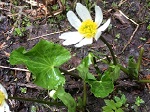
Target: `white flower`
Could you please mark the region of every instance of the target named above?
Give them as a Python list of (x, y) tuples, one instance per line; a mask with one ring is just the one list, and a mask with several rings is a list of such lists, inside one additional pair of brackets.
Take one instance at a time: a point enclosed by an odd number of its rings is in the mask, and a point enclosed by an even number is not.
[(8, 95), (5, 88), (0, 84), (0, 112), (11, 112), (8, 105), (5, 100), (6, 99), (8, 98)]
[(91, 16), (87, 8), (80, 3), (77, 3), (76, 7), (76, 11), (78, 15), (82, 20), (82, 23), (80, 20), (75, 14), (73, 11), (69, 11), (67, 12), (67, 16), (68, 20), (70, 23), (77, 31), (73, 32), (68, 32), (64, 33), (59, 36), (60, 39), (64, 39), (63, 45), (70, 45), (75, 44), (75, 47), (81, 47), (88, 44), (92, 44), (93, 42), (93, 38), (95, 38), (95, 40), (99, 40), (98, 39), (104, 30), (108, 27), (110, 23), (110, 19), (108, 19), (101, 27), (100, 24), (102, 23), (103, 17), (102, 11), (100, 7), (96, 5), (95, 6), (95, 21), (93, 21)]

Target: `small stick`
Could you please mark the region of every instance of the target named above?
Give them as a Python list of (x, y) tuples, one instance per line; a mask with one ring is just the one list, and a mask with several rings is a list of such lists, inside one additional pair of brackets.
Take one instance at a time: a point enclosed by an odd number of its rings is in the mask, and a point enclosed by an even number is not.
[(47, 34), (36, 37), (31, 39), (32, 38), (27, 39), (27, 41), (36, 40), (34, 39), (39, 39), (39, 38), (48, 36), (61, 33), (69, 30), (67, 29), (63, 30), (65, 31), (59, 31)]
[[(14, 70), (27, 72), (31, 72), (27, 69), (17, 68), (13, 68), (5, 66), (1, 66), (0, 64), (0, 68), (4, 68)], [(77, 68), (71, 68), (71, 69), (65, 71), (70, 72), (73, 71)], [(64, 70), (60, 68), (60, 70), (63, 72), (60, 74), (64, 74), (63, 70), (64, 71), (66, 70)]]
[(0, 68), (5, 68), (13, 70), (22, 71), (29, 72), (29, 70), (25, 69), (18, 68), (14, 68), (3, 66), (0, 65)]
[(131, 42), (135, 34), (139, 27), (139, 24), (134, 21), (126, 16), (120, 9), (119, 11), (125, 18), (129, 20), (136, 25), (136, 27), (131, 36), (127, 43), (124, 47), (121, 53), (119, 53), (119, 54), (123, 53), (126, 48)]
[(118, 3), (119, 8), (123, 3), (127, 1), (128, 0), (121, 0), (119, 4)]

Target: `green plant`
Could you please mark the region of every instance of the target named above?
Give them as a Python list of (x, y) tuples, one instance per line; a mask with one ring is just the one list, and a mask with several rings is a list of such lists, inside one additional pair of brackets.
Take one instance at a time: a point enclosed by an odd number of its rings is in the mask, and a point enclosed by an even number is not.
[[(103, 98), (107, 96), (113, 91), (113, 87), (114, 87), (113, 83), (118, 77), (118, 75), (117, 75), (120, 71), (120, 69), (116, 66), (110, 66), (104, 73), (104, 74), (97, 73), (99, 74), (97, 78), (95, 77), (94, 76), (94, 75), (89, 72), (89, 68), (91, 64), (94, 64), (94, 58), (97, 58), (91, 53), (89, 53), (89, 55), (83, 59), (81, 63), (77, 68), (78, 72), (79, 70), (79, 75), (84, 81), (85, 82), (89, 84), (91, 88), (91, 92), (97, 97), (99, 97)], [(116, 78), (115, 76), (111, 77), (113, 76), (111, 75), (116, 75)], [(114, 67), (116, 69), (111, 69)], [(99, 88), (103, 88), (104, 89), (99, 89)]]
[(142, 99), (138, 96), (136, 99), (135, 103), (138, 107), (139, 106), (143, 103), (144, 103), (143, 99)]
[[(68, 93), (66, 93), (64, 89), (64, 85), (66, 80), (64, 76), (64, 75), (61, 74), (61, 71), (67, 73), (65, 74), (69, 73), (60, 68), (61, 65), (70, 59), (71, 56), (68, 50), (57, 44), (52, 43), (45, 40), (41, 40), (39, 43), (34, 46), (31, 50), (27, 51), (22, 47), (19, 48), (13, 51), (10, 56), (10, 60), (9, 60), (12, 65), (21, 64), (25, 64), (28, 68), (33, 74), (35, 78), (34, 81), (35, 84), (48, 90), (55, 90), (57, 98), (58, 98), (68, 107), (68, 111), (71, 112), (75, 112), (77, 103), (75, 101), (72, 96)], [(98, 57), (93, 54), (94, 53), (89, 53), (89, 55), (82, 60), (81, 64), (77, 67), (79, 77), (76, 74), (72, 76), (80, 78), (83, 80), (84, 84), (83, 83), (84, 88), (83, 99), (83, 105), (85, 108), (86, 102), (86, 97), (87, 99), (86, 92), (87, 94), (86, 88), (86, 84), (89, 84), (91, 88), (91, 92), (96, 96), (94, 97), (99, 97), (103, 98), (107, 96), (113, 91), (114, 87), (114, 81), (115, 81), (119, 78), (121, 69), (120, 65), (116, 64), (116, 62), (114, 59), (114, 64), (110, 62), (109, 61), (109, 66), (107, 70), (102, 74), (100, 73), (98, 69), (95, 65), (96, 65), (95, 61)], [(137, 72), (139, 68), (138, 64), (134, 63), (132, 56), (129, 61), (128, 68), (128, 72), (133, 75), (137, 79), (138, 74)], [(94, 66), (96, 70), (98, 75), (96, 76), (89, 72), (89, 68), (92, 64)], [(115, 99), (118, 103), (119, 100), (117, 100), (119, 98), (115, 98)], [(120, 98), (122, 99), (125, 97), (123, 96)], [(103, 61), (106, 62), (108, 61)], [(82, 109), (83, 111), (83, 106)]]
[(37, 110), (36, 106), (31, 106), (31, 107), (30, 111), (33, 112), (37, 112)]
[(104, 0), (102, 2), (104, 6), (105, 7), (106, 7), (108, 2)]
[(120, 37), (120, 33), (117, 33), (115, 36), (115, 38), (119, 39)]
[[(50, 94), (50, 95), (55, 101), (55, 99), (59, 99), (63, 102), (62, 103), (56, 102), (57, 103), (51, 102), (39, 101), (30, 99), (30, 101), (42, 102), (43, 103), (51, 105), (64, 105), (68, 107), (68, 112), (74, 112), (79, 111), (84, 112), (85, 110), (86, 105), (87, 101), (87, 87), (85, 86), (89, 85), (90, 89), (90, 92), (94, 94), (95, 97), (105, 98), (106, 97), (111, 93), (113, 92), (114, 88), (114, 82), (118, 79), (120, 75), (120, 71), (122, 71), (127, 75), (133, 80), (137, 80), (139, 82), (150, 82), (149, 80), (141, 80), (139, 79), (139, 75), (140, 67), (144, 50), (145, 49), (141, 48), (137, 62), (135, 61), (134, 57), (130, 56), (129, 58), (127, 67), (123, 67), (119, 62), (115, 55), (115, 54), (111, 46), (102, 35), (100, 38), (108, 48), (110, 52), (112, 59), (107, 56), (103, 59), (97, 55), (91, 52), (85, 57), (77, 67), (76, 70), (77, 68), (78, 73), (76, 74), (71, 73), (61, 68), (62, 65), (68, 61), (71, 57), (70, 52), (65, 48), (60, 45), (44, 40), (40, 40), (33, 48), (27, 51), (24, 47), (21, 47), (15, 50), (10, 54), (10, 58), (9, 60), (11, 65), (24, 64), (33, 75), (35, 84), (49, 91), (53, 91), (55, 95), (54, 96)], [(61, 75), (62, 71), (65, 74), (71, 75), (71, 76), (82, 80), (83, 84), (83, 93), (82, 97), (78, 97), (78, 101), (76, 102), (74, 98), (70, 95), (72, 94), (66, 92), (64, 87), (66, 80), (65, 76), (62, 73)], [(105, 100), (105, 102), (107, 106), (103, 108), (105, 112), (110, 112), (112, 111), (121, 112), (123, 111), (121, 107), (125, 104), (126, 100), (125, 96), (123, 95), (122, 94), (121, 98), (117, 97), (114, 98), (114, 100)], [(107, 64), (108, 68), (102, 73), (100, 69), (99, 70), (97, 62), (98, 58), (102, 63)], [(91, 73), (89, 70), (92, 65), (95, 68), (96, 74)], [(110, 19), (108, 19), (108, 21), (105, 27), (110, 23)], [(27, 22), (29, 21), (25, 20), (26, 21), (21, 23), (23, 25)], [(80, 5), (82, 8), (82, 4), (77, 4)], [(102, 28), (103, 29), (104, 25)], [(83, 37), (82, 40), (84, 39)]]
[(139, 80), (139, 73), (141, 64), (142, 58), (144, 51), (143, 47), (142, 49), (141, 47), (140, 53), (138, 59), (137, 63), (132, 55), (131, 57), (130, 55), (128, 62), (127, 71), (128, 69), (128, 75), (131, 77), (129, 78), (136, 79), (138, 82)]
[(122, 95), (121, 98), (120, 98), (116, 96), (115, 95), (114, 100), (104, 100), (106, 104), (107, 105), (101, 108), (103, 108), (103, 112), (124, 112), (122, 108), (126, 103), (126, 99), (125, 95)]
[[(15, 23), (15, 27), (13, 33), (15, 36), (19, 36), (20, 37), (25, 36), (25, 34), (27, 30), (28, 27), (32, 25), (31, 24), (30, 20), (26, 17), (25, 17), (21, 20), (17, 20), (16, 25)], [(20, 24), (20, 22), (21, 22), (21, 23)]]
[[(17, 64), (25, 64), (28, 68), (33, 74), (35, 78), (34, 83), (41, 87), (46, 88), (44, 89), (52, 90), (52, 89), (56, 90), (56, 94), (57, 98), (61, 99), (64, 104), (68, 107), (68, 111), (71, 112), (75, 112), (76, 104), (74, 100), (70, 94), (65, 92), (63, 86), (65, 83), (65, 77), (62, 75), (60, 69), (59, 71), (59, 66), (63, 64), (65, 62), (71, 58), (69, 51), (59, 45), (43, 40), (40, 41), (40, 42), (29, 51), (27, 51), (22, 47), (18, 48), (18, 49), (13, 51), (10, 57), (10, 62), (12, 65)], [(50, 51), (52, 52), (49, 52)]]
[(95, 4), (92, 3), (91, 0), (84, 0), (86, 6), (89, 10), (90, 12), (91, 10), (94, 6)]
[(15, 36), (19, 36), (20, 37), (24, 36), (24, 32), (27, 30), (23, 27), (21, 28), (15, 28), (13, 33)]
[(118, 4), (114, 2), (112, 4), (113, 9), (114, 8), (118, 8)]
[(145, 41), (147, 40), (146, 37), (140, 37), (140, 40)]
[(23, 88), (22, 86), (20, 89), (21, 93), (27, 93), (27, 88), (25, 87)]
[(138, 107), (142, 105), (140, 104), (142, 104), (144, 103), (143, 98), (142, 100), (139, 96), (137, 97), (136, 98), (135, 103), (130, 107), (136, 112), (138, 111)]
[(147, 27), (147, 30), (150, 30), (150, 23)]
[(13, 4), (17, 6), (19, 3), (19, 1), (17, 0), (13, 0), (11, 1), (12, 3)]

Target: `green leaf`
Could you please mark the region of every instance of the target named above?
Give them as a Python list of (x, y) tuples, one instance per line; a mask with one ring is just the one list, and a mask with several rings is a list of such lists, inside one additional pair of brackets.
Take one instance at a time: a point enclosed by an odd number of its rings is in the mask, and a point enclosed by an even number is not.
[(138, 106), (142, 105), (141, 104), (141, 103), (145, 103), (143, 99), (142, 99), (138, 96), (136, 99), (135, 104)]
[(83, 59), (81, 63), (77, 68), (77, 69), (79, 72), (79, 76), (85, 81), (92, 80), (96, 80), (94, 76), (95, 75), (92, 75), (89, 71), (89, 67), (93, 62), (93, 57), (94, 57), (92, 53), (89, 53), (88, 56)]
[(64, 88), (61, 86), (57, 89), (56, 93), (57, 97), (68, 107), (68, 112), (76, 112), (76, 103), (74, 99), (70, 94), (65, 92)]
[(77, 105), (78, 109), (82, 109), (84, 106), (83, 99), (81, 97), (77, 97)]
[(124, 94), (122, 94), (121, 98), (122, 104), (125, 104), (127, 100)]
[(112, 110), (113, 109), (108, 106), (104, 106), (103, 108), (102, 106), (103, 112), (115, 112)]
[(121, 99), (119, 97), (115, 96), (114, 99), (116, 102), (120, 102)]
[(114, 110), (116, 110), (116, 106), (114, 101), (112, 100), (104, 100), (107, 106)]
[(116, 102), (116, 107), (119, 108), (125, 104), (126, 102), (126, 98), (124, 94), (122, 94), (121, 98), (120, 98), (116, 96), (115, 95), (114, 99)]
[(125, 112), (120, 108), (115, 111), (116, 112)]
[(115, 96), (114, 99), (116, 102), (116, 104), (115, 104), (117, 108), (119, 108), (123, 105), (122, 101), (119, 97)]
[(26, 65), (28, 69), (32, 72), (35, 77), (34, 83), (37, 84), (37, 85), (50, 90), (51, 89), (58, 89), (56, 88), (60, 85), (63, 85), (65, 82), (65, 78), (61, 73), (58, 67), (71, 58), (70, 54), (68, 50), (57, 44), (55, 44), (45, 40), (41, 40), (39, 43), (34, 46), (31, 50), (27, 51), (22, 47), (19, 48), (11, 53), (9, 61), (10, 61), (10, 64), (14, 65), (18, 64), (22, 64)]
[(129, 57), (128, 66), (128, 70), (129, 74), (132, 78), (136, 78), (137, 80), (138, 76), (138, 73), (137, 64), (134, 59), (133, 56), (131, 56)]
[(103, 98), (107, 96), (112, 92), (114, 87), (113, 82), (111, 79), (111, 77), (110, 79), (107, 75), (103, 75), (100, 81), (90, 81), (89, 79), (88, 83), (89, 83), (91, 87), (91, 91), (96, 97), (100, 97)]
[(115, 104), (117, 108), (123, 107), (121, 106), (123, 105), (121, 101), (117, 102), (115, 103), (117, 104)]
[(108, 68), (112, 70), (108, 72), (111, 72), (110, 75), (113, 81), (115, 81), (119, 78), (120, 74), (120, 67), (117, 65), (113, 65)]

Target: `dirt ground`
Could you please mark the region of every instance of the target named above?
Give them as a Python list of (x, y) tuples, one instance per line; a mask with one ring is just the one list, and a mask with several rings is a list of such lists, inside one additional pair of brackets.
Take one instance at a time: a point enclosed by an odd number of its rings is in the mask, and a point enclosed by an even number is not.
[[(33, 18), (29, 17), (29, 21), (33, 24), (29, 27), (25, 25), (26, 31), (22, 36), (15, 35), (12, 31), (14, 31), (13, 27), (19, 26), (17, 22), (25, 17), (27, 13), (27, 9), (31, 9), (31, 7), (25, 8), (19, 19), (20, 14), (16, 12), (22, 10), (17, 7), (16, 10), (13, 6), (6, 4), (1, 3), (13, 3), (15, 0), (1, 0), (0, 5), (0, 82), (7, 90), (9, 96), (14, 97), (37, 99), (52, 100), (47, 96), (47, 91), (37, 86), (32, 83), (32, 74), (26, 70), (27, 68), (22, 65), (11, 66), (9, 62), (9, 56), (12, 51), (18, 47), (23, 46), (27, 49), (31, 49), (40, 39), (45, 39), (62, 45), (63, 40), (61, 40), (57, 37), (63, 32), (68, 31), (75, 31), (68, 22), (66, 16), (66, 10), (56, 16), (48, 17), (41, 14), (40, 18), (34, 20)], [(128, 57), (133, 56), (137, 60), (139, 53), (141, 47), (144, 47), (144, 54), (142, 58), (142, 63), (141, 67), (140, 76), (142, 78), (150, 76), (150, 28), (147, 27), (150, 26), (150, 0), (109, 0), (101, 1), (103, 0), (93, 1), (102, 8), (104, 15), (104, 19), (106, 20), (111, 17), (111, 25), (102, 35), (111, 45), (120, 63), (125, 66), (127, 65)], [(150, 85), (147, 83), (141, 84), (137, 83), (130, 79), (122, 73), (120, 78), (116, 81), (114, 92), (109, 95), (106, 99), (110, 99), (114, 96), (117, 95), (119, 91), (126, 96), (128, 105), (129, 103), (128, 109), (126, 109), (126, 112), (150, 112)], [(109, 51), (104, 43), (100, 40), (93, 42), (93, 44), (85, 46), (81, 48), (74, 48), (74, 46), (64, 46), (69, 50), (73, 56), (69, 62), (62, 67), (65, 69), (70, 69), (78, 66), (80, 62), (90, 51), (101, 52), (105, 54), (110, 55)], [(7, 101), (10, 106), (11, 111), (18, 112), (67, 112), (66, 108), (61, 106), (57, 107), (28, 101), (9, 99)], [(76, 80), (71, 77), (66, 76), (67, 80), (65, 87), (67, 92), (71, 93), (75, 99), (82, 94), (82, 89), (83, 89), (81, 80)], [(87, 112), (102, 112), (102, 108), (105, 104), (103, 99), (94, 97), (89, 90), (88, 95), (87, 108)], [(144, 100), (145, 104), (144, 102), (137, 110), (131, 109), (134, 103), (137, 96)], [(14, 6), (22, 6), (29, 5), (28, 3), (18, 0), (18, 3)], [(103, 64), (99, 64), (99, 69), (105, 69), (107, 66)], [(73, 6), (73, 1), (69, 0), (66, 4), (72, 4), (68, 6)], [(92, 7), (91, 12), (94, 16), (94, 11)], [(14, 13), (18, 16), (13, 16)], [(67, 11), (68, 7), (65, 7)], [(61, 18), (59, 18), (61, 14)]]

